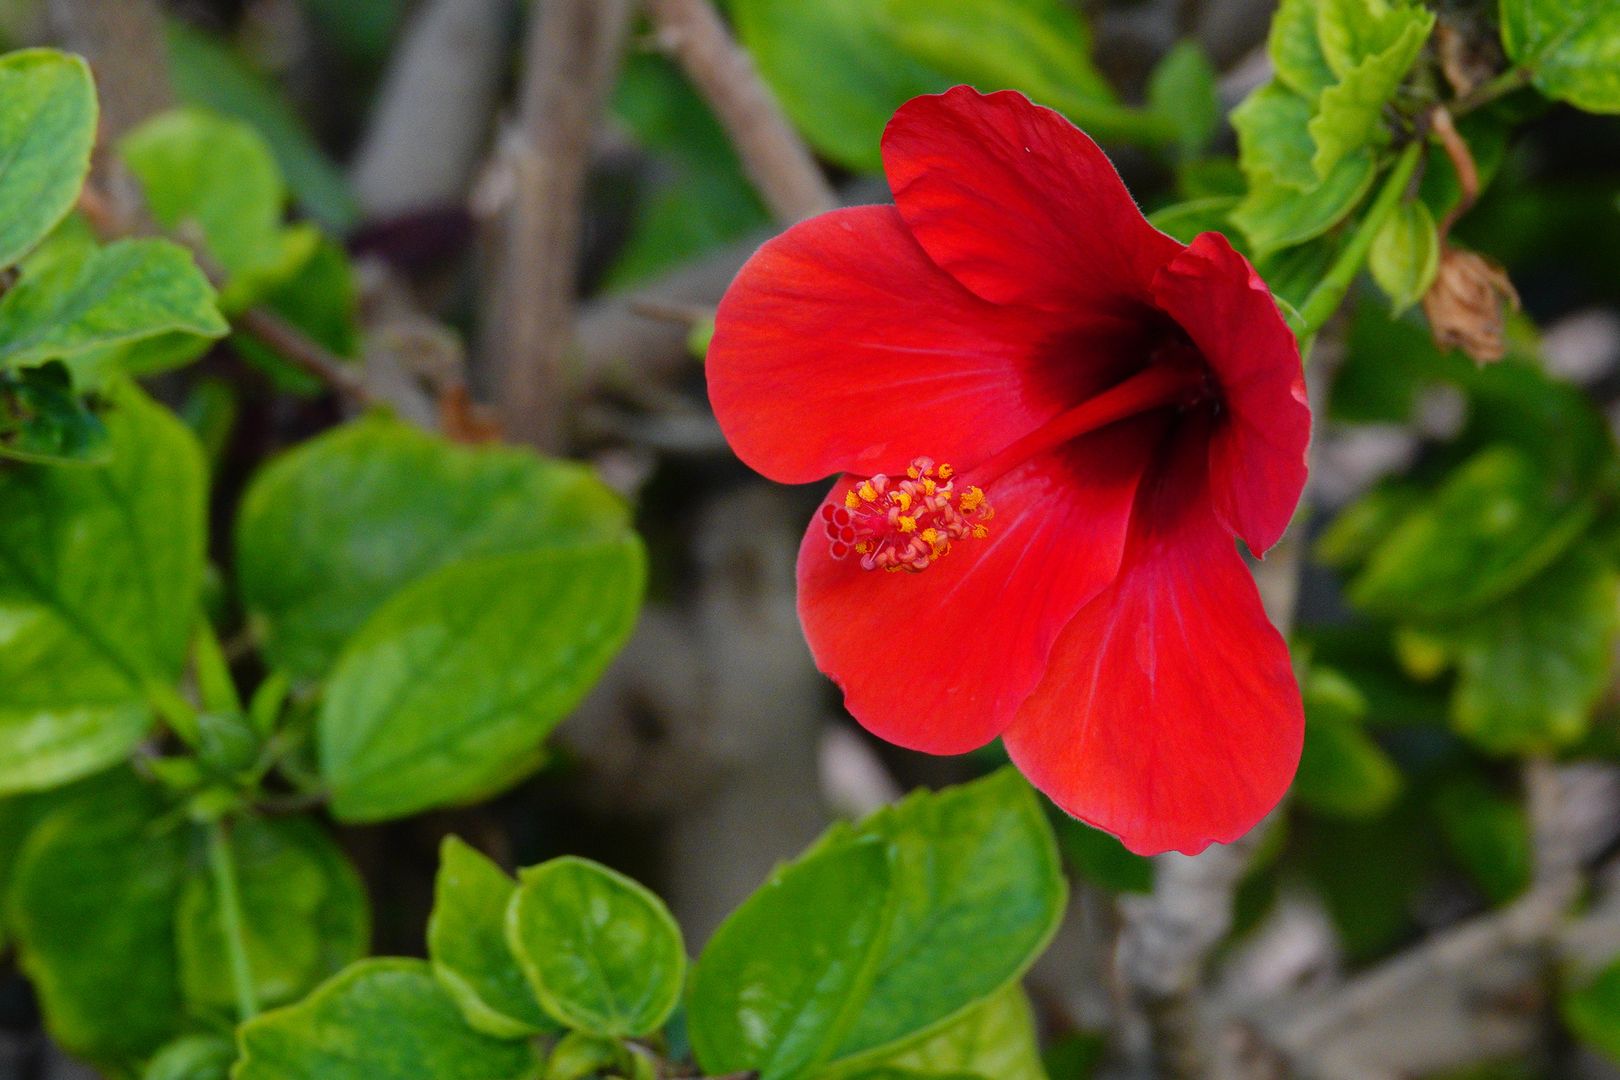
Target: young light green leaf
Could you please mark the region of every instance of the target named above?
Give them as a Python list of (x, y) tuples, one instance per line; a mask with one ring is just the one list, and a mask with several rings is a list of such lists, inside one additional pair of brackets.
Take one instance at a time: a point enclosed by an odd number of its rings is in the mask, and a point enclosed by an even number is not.
[(1148, 215), (1149, 221), (1157, 228), (1184, 243), (1188, 243), (1204, 232), (1231, 232), (1230, 215), (1240, 201), (1235, 197), (1220, 196), (1190, 200), (1170, 205)]
[(928, 1077), (980, 1076), (997, 1080), (1046, 1080), (1047, 1074), (1042, 1063), (1031, 1006), (1021, 986), (1011, 984), (922, 1041), (907, 1046), (873, 1066), (850, 1072), (835, 1069), (825, 1073), (825, 1080), (876, 1080), (885, 1075)]
[[(367, 953), (370, 933), (369, 911), (361, 881), (343, 853), (323, 830), (305, 818), (262, 819), (243, 818), (232, 828), (229, 839), (235, 860), (249, 966), (260, 1003), (268, 1007), (296, 1000), (314, 986)], [(182, 985), (188, 1002), (199, 1009), (229, 1016), (236, 1003), (213, 879), (200, 874), (190, 877), (180, 897), (178, 947)]]
[(128, 1065), (147, 1056), (177, 1033), (183, 1015), (174, 953), (175, 903), (186, 869), (187, 838), (183, 826), (163, 817), (166, 808), (153, 790), (125, 772), (118, 782), (95, 786), (86, 797), (60, 806), (37, 825), (19, 857), (10, 890), (9, 908), (23, 967), (40, 996), (48, 1030), (65, 1049), (109, 1068)]
[(1530, 72), (1533, 83), (1545, 94), (1591, 112), (1620, 113), (1620, 9), (1610, 0), (1499, 0), (1503, 43), (1510, 59)]
[(67, 468), (34, 466), (0, 469), (0, 629), (0, 793), (46, 788), (94, 772), (124, 758), (151, 724), (146, 683), (172, 683), (181, 674), (203, 572), (205, 479), (201, 453), (192, 436), (176, 419), (131, 387), (118, 392), (107, 418), (112, 458), (106, 466)]
[(1182, 155), (1189, 158), (1198, 155), (1210, 142), (1220, 122), (1221, 106), (1217, 96), (1216, 73), (1210, 61), (1200, 46), (1189, 40), (1180, 42), (1169, 51), (1153, 71), (1148, 87), (1147, 98), (1150, 110), (1171, 119), (1177, 132), (1177, 141)]
[(1305, 242), (1323, 234), (1352, 212), (1362, 201), (1375, 180), (1376, 170), (1372, 154), (1364, 150), (1342, 159), (1330, 175), (1315, 188), (1301, 189), (1273, 179), (1263, 172), (1253, 177), (1251, 191), (1232, 213), (1231, 220), (1247, 236), (1257, 255), (1264, 255)]
[(1355, 64), (1343, 72), (1339, 81), (1321, 93), (1308, 128), (1316, 149), (1311, 163), (1317, 176), (1327, 178), (1342, 160), (1366, 147), (1388, 141), (1383, 118), (1385, 110), (1422, 49), (1434, 24), (1435, 14), (1420, 7), (1396, 6), (1389, 11), (1386, 30), (1399, 28), (1382, 48), (1359, 58)]
[(1620, 1064), (1620, 961), (1615, 961), (1577, 989), (1566, 989), (1561, 1000), (1562, 1014), (1571, 1031), (1582, 1041), (1616, 1064)]
[(831, 1055), (865, 1006), (893, 910), (887, 845), (872, 838), (823, 846), (779, 870), (719, 927), (695, 966), (688, 1005), (688, 1029), (698, 1062), (711, 1075), (756, 1070), (763, 1080), (791, 1080), (808, 1075)]
[(542, 758), (541, 741), (587, 692), (628, 637), (639, 609), (645, 573), (640, 541), (627, 537), (601, 543), (463, 560), (415, 582), (382, 607), (344, 649), (327, 687), (316, 728), (321, 770), (332, 791), (332, 811), (344, 821), (376, 821), (491, 795), (532, 771)]
[(86, 176), (95, 139), (98, 113), (95, 91), (88, 65), (79, 57), (48, 49), (29, 49), (0, 56), (0, 186), (0, 268), (9, 268), (50, 232), (75, 205)]
[(1368, 258), (1368, 268), (1374, 280), (1390, 299), (1397, 314), (1422, 299), (1433, 282), (1439, 267), (1440, 243), (1435, 222), (1427, 206), (1420, 201), (1402, 202), (1386, 220), (1375, 237)]
[(1314, 101), (1324, 89), (1336, 81), (1336, 75), (1328, 63), (1317, 32), (1318, 0), (1282, 0), (1272, 19), (1268, 40), (1268, 51), (1278, 80), (1309, 101)]
[(1459, 732), (1491, 753), (1539, 753), (1576, 743), (1589, 730), (1592, 709), (1608, 684), (1620, 591), (1614, 571), (1584, 547), (1578, 547), (1509, 597), (1457, 626), (1443, 630), (1457, 663), (1458, 679), (1452, 698), (1452, 721)]
[(488, 858), (452, 835), (441, 846), (433, 909), (428, 925), (427, 947), (435, 975), (457, 1002), (469, 1024), (477, 1030), (502, 1038), (524, 1038), (556, 1027), (542, 1010), (506, 939), (506, 913), (518, 885)]
[(1334, 671), (1316, 666), (1303, 687), (1307, 721), (1304, 747), (1292, 792), (1300, 802), (1318, 813), (1345, 818), (1374, 818), (1386, 811), (1398, 796), (1403, 783), (1399, 769), (1379, 745), (1366, 733), (1361, 722), (1368, 705), (1356, 687)]
[(467, 1027), (453, 1000), (434, 978), (426, 962), (403, 959), (371, 959), (354, 964), (295, 1005), (268, 1012), (242, 1025), (237, 1035), (242, 1055), (232, 1080), (288, 1080), (294, 1076), (328, 1080), (529, 1080), (538, 1072), (539, 1060), (531, 1044), (490, 1038)]
[(1498, 445), (1480, 452), (1452, 474), (1428, 502), (1419, 507), (1388, 534), (1348, 589), (1351, 602), (1371, 613), (1409, 620), (1436, 620), (1469, 614), (1515, 590), (1565, 552), (1592, 520), (1592, 504), (1559, 489), (1526, 453), (1510, 445)]
[(264, 469), (247, 491), (236, 529), (237, 567), (245, 604), (265, 633), (268, 654), (277, 665), (308, 678), (325, 673), (348, 638), (390, 598), (411, 583), (460, 559), (618, 538), (628, 527), (625, 503), (578, 464), (543, 459), (526, 450), (506, 447), (459, 447), (391, 419), (375, 416), (350, 423), (302, 444)]
[(952, 84), (949, 76), (913, 58), (898, 45), (894, 25), (883, 3), (872, 0), (824, 0), (808, 4), (798, 0), (734, 0), (730, 7), (739, 37), (792, 120), (818, 151), (840, 164), (864, 172), (880, 172), (882, 164), (878, 139), (897, 106), (919, 94), (942, 91)]
[(1312, 165), (1312, 146), (1308, 131), (1313, 109), (1311, 101), (1273, 81), (1261, 87), (1246, 97), (1230, 115), (1238, 138), (1240, 164), (1252, 187), (1267, 181), (1303, 190), (1316, 187), (1320, 180)]
[(659, 1030), (677, 1005), (684, 983), (686, 960), (680, 931), (661, 900), (635, 881), (586, 859), (565, 856), (521, 872), (519, 885), (507, 908), (505, 926), (507, 942), (545, 1011), (566, 1027), (605, 1037), (642, 1037)]
[(1317, 37), (1328, 66), (1338, 78), (1343, 79), (1365, 60), (1384, 53), (1407, 33), (1413, 22), (1432, 20), (1432, 15), (1410, 0), (1321, 0), (1316, 5)]
[(0, 300), (0, 368), (30, 366), (51, 359), (71, 358), (176, 332), (206, 338), (222, 337), (228, 328), (214, 304), (214, 291), (185, 249), (163, 240), (126, 240), (102, 248), (84, 250), (26, 267), (24, 275)]

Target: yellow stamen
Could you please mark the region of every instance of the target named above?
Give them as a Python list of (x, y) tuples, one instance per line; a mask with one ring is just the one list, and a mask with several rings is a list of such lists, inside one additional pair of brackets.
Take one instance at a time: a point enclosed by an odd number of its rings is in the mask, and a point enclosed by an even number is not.
[(872, 502), (876, 500), (877, 494), (876, 490), (870, 481), (863, 481), (857, 490), (860, 499), (868, 502)]
[(912, 503), (912, 498), (910, 494), (904, 491), (894, 491), (889, 493), (889, 498), (894, 502), (898, 504), (902, 512), (909, 511)]
[(860, 504), (860, 500), (854, 491), (850, 491), (845, 493), (844, 504), (847, 509), (854, 510), (858, 508)]
[(915, 480), (921, 475), (918, 468), (914, 465), (907, 468), (907, 475), (910, 479)]
[(947, 464), (942, 464), (937, 467), (937, 475), (941, 481), (949, 480), (954, 472), (951, 466)]
[(971, 486), (960, 497), (960, 508), (965, 513), (971, 513), (982, 505), (985, 499), (983, 491), (978, 486)]
[(937, 484), (932, 478), (924, 478), (922, 481), (922, 486), (926, 495), (931, 496), (935, 495), (937, 490)]
[(972, 527), (971, 535), (976, 539), (984, 539), (989, 535), (987, 527), (981, 524), (977, 524)]
[(900, 516), (897, 523), (899, 531), (903, 533), (910, 533), (916, 530), (916, 522), (915, 518), (907, 516)]
[(940, 537), (938, 530), (933, 528), (926, 528), (919, 535), (922, 540), (930, 545), (936, 544)]

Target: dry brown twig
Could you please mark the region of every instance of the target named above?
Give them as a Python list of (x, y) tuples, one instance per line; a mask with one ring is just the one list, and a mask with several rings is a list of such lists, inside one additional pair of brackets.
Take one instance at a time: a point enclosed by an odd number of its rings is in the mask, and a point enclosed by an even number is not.
[(770, 89), (761, 78), (750, 56), (735, 42), (710, 0), (648, 0), (649, 12), (656, 26), (659, 45), (673, 54), (721, 121), (759, 193), (779, 222), (791, 223), (837, 207), (837, 197), (808, 149), (787, 118)]

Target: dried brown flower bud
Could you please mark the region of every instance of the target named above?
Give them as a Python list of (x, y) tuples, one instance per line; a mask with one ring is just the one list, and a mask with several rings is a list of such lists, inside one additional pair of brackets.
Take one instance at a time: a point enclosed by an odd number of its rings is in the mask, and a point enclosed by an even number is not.
[(1518, 294), (1503, 269), (1477, 253), (1448, 246), (1442, 252), (1437, 277), (1422, 301), (1437, 346), (1443, 349), (1461, 348), (1478, 363), (1499, 361), (1505, 354), (1504, 300), (1517, 311), (1519, 304)]

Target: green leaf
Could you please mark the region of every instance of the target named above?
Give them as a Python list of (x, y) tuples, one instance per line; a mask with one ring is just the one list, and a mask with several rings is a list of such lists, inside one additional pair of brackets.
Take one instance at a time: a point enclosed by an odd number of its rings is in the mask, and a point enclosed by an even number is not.
[(547, 1062), (544, 1080), (579, 1080), (608, 1074), (617, 1066), (623, 1070), (630, 1055), (620, 1040), (573, 1031), (559, 1039)]
[(1022, 975), (1047, 944), (1062, 918), (1066, 894), (1054, 838), (1035, 794), (1010, 767), (979, 781), (935, 793), (917, 793), (898, 805), (880, 811), (856, 827), (852, 836), (884, 838), (893, 849), (893, 886), (897, 905), (868, 999), (837, 1049), (838, 1059), (864, 1054), (924, 1032), (986, 999)]
[(1611, 0), (1500, 0), (1503, 45), (1512, 61), (1528, 70), (1536, 87), (1549, 96), (1595, 113), (1620, 113), (1620, 11)]
[(1282, 0), (1272, 20), (1268, 41), (1268, 50), (1277, 78), (1289, 88), (1312, 102), (1337, 79), (1325, 56), (1317, 30), (1318, 0)]
[(739, 37), (791, 119), (818, 151), (840, 164), (863, 172), (879, 172), (882, 164), (878, 138), (897, 107), (915, 95), (941, 91), (952, 85), (950, 77), (911, 57), (900, 48), (883, 0), (822, 0), (814, 4), (799, 0), (732, 0), (731, 13)]
[(877, 1068), (848, 1073), (835, 1070), (826, 1074), (827, 1080), (874, 1080), (886, 1075), (933, 1077), (981, 1076), (998, 1080), (1047, 1080), (1036, 1037), (1034, 1014), (1022, 988), (1012, 983), (988, 1000), (968, 1011), (931, 1036), (883, 1060)]
[(83, 395), (76, 391), (73, 375), (61, 361), (54, 361), (12, 373), (0, 371), (0, 458), (39, 464), (103, 464), (110, 455), (108, 431)]
[(1345, 818), (1372, 818), (1387, 811), (1399, 794), (1403, 783), (1397, 766), (1361, 726), (1367, 707), (1365, 699), (1344, 677), (1326, 668), (1313, 668), (1303, 690), (1307, 720), (1304, 746), (1293, 790), (1299, 801), (1318, 813)]
[(212, 1035), (187, 1035), (179, 1038), (161, 1048), (148, 1064), (140, 1080), (227, 1080), (230, 1069), (236, 1059), (235, 1046), (229, 1038)]
[[(1098, 103), (1114, 103), (1115, 93), (1090, 59), (1091, 34), (1074, 9), (1058, 0), (982, 0), (968, 4), (940, 4), (932, 0), (880, 0), (903, 52), (957, 81), (989, 89), (1015, 87), (1041, 103), (1071, 114), (1088, 112)], [(1179, 75), (1188, 75), (1183, 56)]]
[(1262, 172), (1253, 177), (1251, 191), (1231, 214), (1231, 220), (1247, 236), (1257, 255), (1263, 255), (1310, 240), (1325, 233), (1354, 210), (1360, 204), (1375, 180), (1376, 170), (1371, 152), (1362, 151), (1343, 158), (1320, 185), (1307, 189), (1298, 188)]
[(1173, 47), (1154, 69), (1147, 90), (1148, 105), (1151, 110), (1169, 118), (1175, 125), (1179, 149), (1184, 157), (1193, 157), (1208, 145), (1220, 124), (1221, 106), (1217, 95), (1216, 72), (1202, 49), (1194, 41), (1182, 41)]
[(1367, 59), (1385, 54), (1394, 45), (1402, 40), (1414, 25), (1432, 20), (1432, 16), (1421, 7), (1404, 0), (1320, 0), (1316, 11), (1318, 40), (1329, 67), (1340, 80), (1346, 78)]
[(1578, 1038), (1615, 1064), (1620, 1064), (1620, 961), (1615, 961), (1578, 989), (1566, 990), (1562, 996), (1561, 1007), (1565, 1022)]
[[(301, 818), (269, 819), (243, 818), (232, 828), (229, 839), (235, 859), (249, 966), (261, 1005), (268, 1007), (290, 1002), (368, 951), (370, 931), (369, 911), (360, 879), (341, 850), (312, 820)], [(180, 897), (178, 946), (182, 984), (189, 1003), (228, 1016), (236, 1004), (214, 884), (209, 876), (193, 875)]]
[[(1326, 178), (1343, 159), (1371, 145), (1381, 145), (1388, 140), (1383, 114), (1423, 47), (1434, 24), (1435, 14), (1420, 7), (1398, 6), (1390, 9), (1380, 36), (1388, 42), (1376, 51), (1359, 56), (1353, 66), (1343, 71), (1339, 82), (1323, 91), (1317, 103), (1317, 111), (1307, 126), (1317, 148), (1312, 163), (1317, 176)], [(1322, 11), (1345, 7), (1349, 0), (1335, 4), (1330, 1)]]
[(89, 67), (81, 58), (49, 49), (31, 49), (0, 56), (0, 158), (0, 247), (0, 269), (13, 265), (56, 226), (73, 208), (87, 174), (96, 133), (98, 110)]
[(628, 526), (628, 513), (622, 501), (579, 464), (541, 459), (528, 450), (504, 447), (458, 447), (396, 421), (375, 416), (348, 424), (303, 444), (262, 470), (245, 495), (236, 531), (238, 575), (245, 604), (262, 631), (273, 663), (308, 678), (325, 673), (344, 644), (393, 594), (430, 573), (462, 559), (620, 537)]
[(687, 1022), (697, 1061), (712, 1075), (757, 1070), (763, 1080), (790, 1080), (807, 1074), (830, 1056), (863, 1009), (893, 912), (886, 844), (868, 839), (818, 849), (779, 870), (718, 928), (696, 964), (692, 977)]
[(1236, 197), (1219, 196), (1191, 200), (1170, 205), (1148, 215), (1149, 221), (1157, 228), (1184, 243), (1188, 243), (1204, 232), (1230, 232), (1230, 214), (1239, 201)]
[(325, 155), (281, 90), (224, 42), (174, 19), (168, 25), (170, 76), (178, 97), (188, 105), (204, 107), (250, 124), (266, 142), (299, 205), (324, 227), (342, 233), (359, 222), (359, 205), (342, 172)]
[(268, 146), (249, 125), (201, 109), (184, 108), (157, 115), (126, 135), (119, 147), (123, 158), (140, 183), (153, 219), (166, 230), (199, 241), (228, 279), (220, 303), (229, 310), (239, 310), (255, 301), (264, 291), (290, 278), (312, 256), (320, 235), (308, 227), (283, 228), (282, 221), (287, 192)]
[(527, 1043), (498, 1040), (468, 1028), (450, 995), (436, 982), (427, 963), (418, 960), (376, 959), (358, 962), (327, 982), (300, 1003), (263, 1014), (241, 1026), (237, 1035), (242, 1055), (232, 1080), (288, 1080), (293, 1077), (347, 1080), (524, 1080), (537, 1074), (539, 1063), (534, 1048)]
[(1129, 852), (1115, 836), (1064, 815), (1059, 815), (1054, 823), (1058, 843), (1064, 857), (1074, 870), (1088, 882), (1114, 892), (1146, 893), (1152, 890), (1154, 879), (1152, 859)]
[(1620, 601), (1620, 585), (1613, 570), (1584, 547), (1575, 550), (1506, 599), (1460, 625), (1440, 630), (1455, 656), (1459, 674), (1452, 700), (1452, 718), (1458, 732), (1492, 753), (1544, 752), (1578, 742), (1590, 728), (1591, 711), (1607, 686)]
[(0, 632), (0, 793), (46, 788), (94, 772), (124, 758), (151, 724), (146, 684), (172, 684), (181, 673), (202, 578), (205, 531), (205, 475), (195, 438), (176, 419), (132, 388), (121, 390), (107, 419), (113, 459), (106, 466), (73, 468), (11, 467), (0, 473)]
[(1433, 284), (1439, 268), (1440, 243), (1436, 226), (1427, 206), (1420, 201), (1402, 202), (1387, 219), (1376, 235), (1369, 253), (1368, 268), (1374, 280), (1390, 299), (1397, 314), (1419, 301)]
[(518, 886), (497, 865), (452, 835), (442, 843), (433, 907), (427, 930), (427, 947), (435, 975), (457, 1002), (469, 1024), (477, 1030), (501, 1038), (522, 1038), (555, 1028), (553, 1023), (541, 1010), (527, 980), (506, 940), (506, 911)]
[(542, 740), (592, 686), (629, 635), (638, 611), (645, 573), (643, 552), (635, 537), (589, 545), (465, 559), (418, 581), (381, 608), (344, 649), (327, 687), (317, 727), (321, 771), (332, 790), (332, 812), (344, 821), (375, 821), (485, 797), (513, 783), (539, 764)]
[(1258, 88), (1233, 110), (1231, 120), (1239, 141), (1241, 167), (1253, 186), (1267, 181), (1303, 190), (1317, 187), (1319, 178), (1312, 164), (1312, 148), (1308, 127), (1313, 110), (1312, 102), (1275, 81)]
[(11, 915), (23, 966), (41, 1000), (48, 1030), (65, 1049), (104, 1066), (124, 1065), (147, 1056), (175, 1034), (183, 1016), (174, 954), (175, 902), (186, 868), (186, 834), (173, 819), (162, 818), (166, 808), (154, 790), (125, 773), (119, 783), (98, 786), (89, 797), (62, 806), (39, 823), (20, 854), (10, 892)]
[(1452, 853), (1493, 903), (1502, 904), (1523, 892), (1530, 885), (1533, 869), (1533, 844), (1528, 817), (1522, 805), (1497, 793), (1476, 776), (1466, 776), (1447, 781), (1435, 796), (1435, 808), (1441, 832)]
[[(266, 289), (258, 299), (258, 305), (269, 308), (337, 357), (348, 360), (358, 358), (360, 346), (358, 286), (346, 253), (338, 244), (323, 236), (298, 272), (286, 280)], [(315, 394), (325, 389), (325, 384), (249, 334), (237, 332), (230, 341), (233, 349), (267, 374), (278, 389), (288, 393)]]
[(1348, 590), (1352, 602), (1370, 613), (1406, 619), (1441, 619), (1467, 614), (1509, 594), (1559, 557), (1591, 523), (1593, 512), (1590, 500), (1576, 499), (1549, 482), (1547, 475), (1524, 451), (1500, 444), (1480, 452), (1450, 476), (1433, 497), (1402, 521), (1374, 551), (1367, 565)]
[(51, 359), (74, 358), (170, 333), (217, 339), (229, 329), (214, 305), (214, 291), (185, 249), (163, 240), (130, 240), (29, 266), (20, 280), (0, 300), (0, 368), (35, 365)]
[(597, 863), (575, 857), (561, 857), (521, 872), (518, 888), (508, 907), (505, 926), (508, 943), (542, 1006), (554, 1019), (572, 1029), (607, 1037), (639, 1037), (651, 1034), (663, 1025), (678, 1003), (684, 983), (686, 962), (681, 933), (661, 900), (638, 883)]

